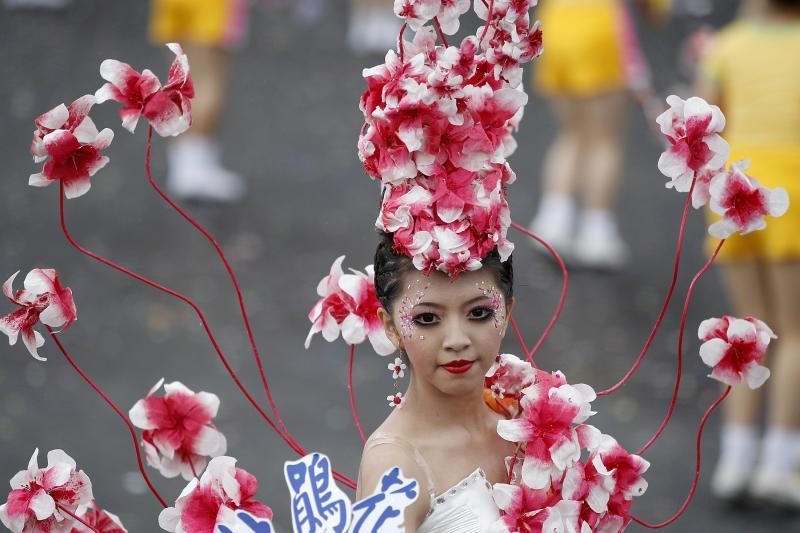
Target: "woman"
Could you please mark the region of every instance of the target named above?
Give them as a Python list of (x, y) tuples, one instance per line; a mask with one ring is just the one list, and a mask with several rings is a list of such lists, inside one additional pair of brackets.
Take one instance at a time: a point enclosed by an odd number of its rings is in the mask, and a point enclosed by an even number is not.
[[(771, 0), (744, 3), (741, 18), (722, 30), (704, 58), (701, 67), (698, 93), (721, 107), (728, 117), (726, 136), (731, 146), (731, 162), (747, 158), (751, 162), (746, 172), (768, 187), (782, 187), (787, 190), (791, 207), (786, 216), (771, 221), (765, 230), (743, 236), (735, 235), (728, 239), (717, 257), (727, 295), (738, 316), (761, 316), (781, 337), (769, 356), (768, 365), (773, 372), (764, 399), (761, 389), (751, 390), (741, 385), (734, 388), (726, 405), (719, 460), (712, 484), (713, 492), (722, 499), (737, 499), (747, 494), (800, 510), (800, 485), (795, 474), (800, 466), (800, 330), (800, 240), (797, 230), (800, 218), (800, 111), (800, 0)], [(759, 431), (765, 399), (766, 425), (763, 440)], [(707, 245), (709, 251), (716, 247), (717, 241), (709, 237)]]
[(379, 312), (389, 338), (407, 359), (412, 371), (408, 388), (400, 404), (369, 438), (364, 448), (358, 482), (357, 499), (372, 493), (382, 474), (393, 466), (400, 466), (405, 476), (415, 479), (420, 483), (420, 496), (405, 512), (406, 533), (435, 531), (482, 532), (500, 517), (491, 495), (491, 484), (508, 481), (504, 458), (514, 453), (514, 445), (499, 438), (496, 422), (502, 418), (487, 406), (483, 398), (484, 375), (497, 357), (513, 304), (513, 272), (511, 258), (502, 263), (496, 251), (489, 253), (479, 270), (461, 273), (455, 280), (440, 271), (425, 275), (414, 268), (410, 258), (393, 253), (391, 236), (385, 235), (376, 252), (375, 265), (376, 290), (383, 307)]

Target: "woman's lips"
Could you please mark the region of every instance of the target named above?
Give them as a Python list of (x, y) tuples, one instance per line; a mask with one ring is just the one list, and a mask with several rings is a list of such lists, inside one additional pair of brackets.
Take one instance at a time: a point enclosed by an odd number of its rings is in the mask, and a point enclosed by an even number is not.
[(456, 360), (458, 361), (453, 361), (441, 366), (447, 371), (453, 374), (461, 374), (467, 372), (473, 366), (474, 362), (465, 360)]

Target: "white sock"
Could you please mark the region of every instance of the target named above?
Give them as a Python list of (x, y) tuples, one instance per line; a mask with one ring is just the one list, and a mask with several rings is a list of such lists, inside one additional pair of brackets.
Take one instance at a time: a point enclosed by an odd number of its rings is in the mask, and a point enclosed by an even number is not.
[(791, 475), (798, 466), (800, 459), (800, 430), (788, 430), (781, 428), (769, 428), (766, 433), (763, 442), (760, 460), (760, 467), (765, 471), (780, 475)]
[(590, 236), (603, 237), (618, 237), (618, 228), (616, 220), (610, 210), (593, 208), (585, 210), (581, 218), (579, 233)]
[(532, 224), (541, 231), (543, 228), (564, 227), (570, 227), (573, 221), (575, 213), (575, 202), (570, 196), (562, 194), (550, 193), (545, 193), (540, 201), (538, 212)]
[(184, 135), (176, 139), (168, 145), (167, 155), (169, 167), (172, 172), (180, 173), (181, 171), (195, 169), (199, 167), (218, 167), (220, 164), (220, 150), (216, 139), (212, 137), (192, 135)]
[(733, 466), (749, 472), (755, 464), (758, 454), (758, 446), (759, 442), (757, 429), (753, 425), (735, 424), (724, 424), (721, 433), (720, 458), (718, 463)]

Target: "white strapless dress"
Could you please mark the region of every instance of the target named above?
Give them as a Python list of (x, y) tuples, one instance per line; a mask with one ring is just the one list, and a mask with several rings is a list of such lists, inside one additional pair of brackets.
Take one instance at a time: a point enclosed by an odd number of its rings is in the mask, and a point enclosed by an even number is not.
[(430, 511), (418, 529), (418, 533), (486, 533), (491, 527), (500, 517), (499, 511), (492, 497), (492, 487), (481, 468), (476, 470), (453, 487), (432, 498)]
[(424, 520), (417, 529), (418, 533), (487, 533), (500, 518), (499, 510), (492, 497), (492, 485), (486, 478), (484, 471), (478, 468), (454, 486), (440, 493), (436, 492), (430, 470), (424, 458), (413, 444), (401, 436), (383, 433), (375, 433), (366, 444), (364, 449), (381, 444), (392, 444), (401, 446), (412, 451), (416, 462), (426, 474), (427, 480), (419, 480), (422, 489), (426, 483), (430, 498), (430, 508)]

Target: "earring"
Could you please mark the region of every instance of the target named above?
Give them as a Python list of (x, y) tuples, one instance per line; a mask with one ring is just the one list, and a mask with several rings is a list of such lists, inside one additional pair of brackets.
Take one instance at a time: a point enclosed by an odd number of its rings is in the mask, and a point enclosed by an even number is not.
[(404, 377), (407, 366), (405, 362), (408, 358), (404, 350), (400, 349), (400, 357), (396, 357), (393, 363), (388, 363), (388, 368), (392, 373), (394, 388), (394, 395), (390, 395), (387, 397), (390, 407), (396, 407), (401, 405), (403, 400), (403, 394), (398, 391), (398, 381)]

